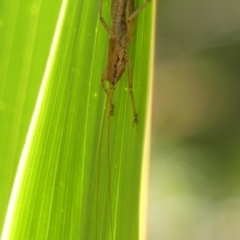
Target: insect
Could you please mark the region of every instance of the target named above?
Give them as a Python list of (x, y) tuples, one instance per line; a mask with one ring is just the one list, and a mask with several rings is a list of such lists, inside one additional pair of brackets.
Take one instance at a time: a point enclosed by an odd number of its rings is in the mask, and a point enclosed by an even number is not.
[[(109, 40), (108, 55), (107, 66), (101, 78), (101, 83), (104, 90), (106, 92), (107, 98), (106, 106), (103, 118), (102, 129), (100, 143), (100, 151), (98, 165), (98, 177), (97, 198), (97, 202), (99, 195), (100, 167), (100, 159), (102, 144), (102, 139), (104, 124), (104, 120), (107, 114), (106, 115), (109, 106), (108, 119), (109, 117), (108, 124), (108, 187), (110, 214), (111, 229), (112, 227), (112, 217), (111, 195), (110, 166), (109, 147), (110, 139), (109, 141), (110, 129), (110, 117), (114, 115), (114, 110), (113, 97), (115, 89), (116, 84), (121, 78), (127, 67), (128, 70), (128, 87), (131, 99), (132, 110), (133, 114), (133, 125), (137, 124), (138, 120), (136, 107), (134, 98), (133, 87), (133, 77), (132, 62), (130, 57), (127, 52), (128, 47), (129, 47), (133, 40), (134, 19), (152, 0), (146, 0), (145, 3), (135, 10), (135, 0), (112, 0), (111, 7), (112, 24), (110, 27), (105, 20), (102, 15), (102, 0), (100, 0), (99, 5), (99, 17), (100, 21), (105, 29), (109, 35)], [(96, 223), (96, 239), (98, 239), (98, 227)], [(96, 216), (98, 220), (98, 208)], [(113, 240), (113, 234), (112, 237)]]
[[(105, 71), (102, 76), (101, 80), (103, 88), (107, 95), (107, 100), (110, 107), (109, 112), (109, 116), (113, 116), (114, 112), (113, 96), (114, 92), (116, 83), (120, 80), (127, 66), (128, 68), (128, 86), (131, 99), (133, 115), (134, 115), (133, 123), (136, 124), (137, 122), (137, 114), (134, 97), (133, 90), (133, 85), (132, 64), (131, 59), (126, 51), (133, 39), (133, 35), (134, 19), (147, 5), (151, 0), (148, 0), (141, 6), (136, 10), (134, 10), (134, 0), (112, 0), (111, 12), (112, 16), (112, 26), (110, 27), (106, 22), (102, 16), (102, 0), (100, 0), (100, 6), (99, 13), (101, 22), (104, 27), (109, 34), (109, 40), (108, 57), (107, 66)], [(107, 80), (108, 86), (106, 83)]]

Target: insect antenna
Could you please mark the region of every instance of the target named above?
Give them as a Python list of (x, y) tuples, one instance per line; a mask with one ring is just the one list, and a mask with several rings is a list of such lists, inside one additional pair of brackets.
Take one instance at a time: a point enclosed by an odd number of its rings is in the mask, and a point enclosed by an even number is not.
[(110, 225), (112, 240), (113, 238), (113, 230), (112, 211), (112, 203), (111, 184), (111, 176), (110, 149), (110, 125), (111, 111), (113, 111), (112, 99), (113, 91), (112, 89), (108, 89), (106, 105), (105, 106), (102, 123), (100, 135), (99, 151), (98, 164), (97, 186), (97, 201), (96, 220), (96, 239), (98, 239), (98, 225), (99, 205), (99, 191), (100, 183), (101, 163), (101, 157), (103, 141), (103, 138), (105, 126), (105, 121), (107, 116), (107, 112), (109, 112), (108, 115), (108, 123), (107, 142), (107, 168), (108, 168), (107, 172), (108, 186), (108, 191), (110, 214)]

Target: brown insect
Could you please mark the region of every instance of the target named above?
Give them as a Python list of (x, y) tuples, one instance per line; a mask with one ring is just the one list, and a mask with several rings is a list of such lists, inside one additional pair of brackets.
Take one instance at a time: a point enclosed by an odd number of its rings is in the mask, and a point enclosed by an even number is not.
[[(102, 24), (110, 36), (109, 41), (108, 56), (108, 60), (106, 69), (101, 78), (102, 85), (107, 95), (107, 99), (110, 106), (109, 115), (110, 116), (114, 115), (114, 111), (113, 96), (116, 84), (120, 79), (128, 65), (128, 86), (131, 99), (133, 115), (134, 115), (133, 123), (136, 124), (137, 122), (137, 114), (134, 97), (133, 89), (133, 85), (132, 64), (131, 59), (126, 51), (133, 39), (134, 18), (144, 9), (151, 0), (148, 0), (141, 6), (138, 9), (134, 10), (134, 0), (112, 0), (111, 12), (112, 16), (112, 25), (110, 28), (102, 16), (102, 0), (100, 0), (100, 11), (99, 9), (100, 20)], [(108, 86), (106, 83), (107, 80)]]
[[(110, 26), (107, 24), (102, 15), (102, 0), (100, 0), (99, 15), (100, 20), (102, 24), (110, 36), (109, 39), (108, 55), (107, 66), (102, 76), (101, 81), (103, 88), (107, 95), (107, 101), (105, 110), (103, 118), (102, 129), (100, 141), (100, 146), (98, 166), (98, 173), (97, 200), (97, 204), (96, 221), (98, 221), (98, 204), (99, 192), (100, 170), (100, 164), (103, 132), (104, 126), (104, 122), (106, 115), (108, 107), (109, 105), (109, 111), (108, 115), (109, 119), (108, 124), (108, 190), (109, 200), (110, 214), (111, 234), (113, 240), (112, 221), (111, 191), (110, 162), (109, 138), (110, 132), (110, 117), (114, 115), (114, 111), (113, 96), (115, 88), (116, 83), (120, 80), (122, 76), (125, 71), (126, 67), (128, 68), (128, 86), (131, 99), (132, 109), (134, 117), (133, 120), (133, 124), (136, 124), (138, 120), (137, 117), (137, 112), (134, 98), (133, 87), (133, 75), (131, 58), (128, 56), (127, 50), (133, 39), (134, 18), (152, 1), (148, 0), (136, 10), (134, 10), (135, 0), (112, 0), (111, 7), (112, 25)], [(98, 232), (98, 226), (96, 223), (96, 239), (99, 239)]]

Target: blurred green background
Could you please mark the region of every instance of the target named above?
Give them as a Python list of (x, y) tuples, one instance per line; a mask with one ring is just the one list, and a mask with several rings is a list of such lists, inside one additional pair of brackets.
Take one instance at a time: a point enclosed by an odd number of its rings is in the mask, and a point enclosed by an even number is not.
[(240, 2), (236, 0), (224, 1), (226, 0), (199, 1), (185, 0), (181, 1), (173, 0), (158, 1), (157, 12), (156, 59), (154, 87), (150, 184), (148, 240), (154, 240), (204, 240), (230, 240), (240, 239), (240, 128), (239, 123), (240, 91), (240, 70), (239, 65), (240, 43)]

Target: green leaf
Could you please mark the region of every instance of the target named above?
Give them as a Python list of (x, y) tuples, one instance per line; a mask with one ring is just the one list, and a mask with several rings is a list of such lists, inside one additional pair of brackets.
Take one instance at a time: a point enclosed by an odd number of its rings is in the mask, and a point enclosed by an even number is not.
[[(139, 221), (140, 187), (146, 125), (149, 88), (150, 49), (152, 41), (151, 20), (152, 2), (137, 18), (134, 33), (134, 41), (129, 51), (133, 63), (134, 77), (134, 94), (137, 107), (139, 122), (136, 126), (132, 126), (133, 117), (128, 89), (128, 80), (126, 72), (117, 84), (113, 99), (115, 107), (114, 117), (103, 119), (106, 102), (106, 95), (101, 86), (101, 76), (106, 66), (108, 42), (108, 34), (98, 20), (98, 4), (87, 1), (80, 1), (70, 0), (63, 1), (49, 57), (41, 87), (24, 148), (22, 153), (13, 189), (3, 232), (3, 239), (135, 239), (139, 239)], [(110, 14), (110, 2), (103, 1), (103, 14), (108, 21)], [(141, 6), (141, 1), (137, 1), (136, 6)]]
[(24, 144), (36, 101), (49, 52), (57, 21), (61, 4), (60, 0), (50, 1), (40, 1), (24, 0), (24, 2), (19, 0), (2, 0), (0, 3), (0, 45), (1, 47), (0, 56), (0, 131), (1, 135), (0, 140), (0, 170), (1, 174), (0, 189), (0, 231), (2, 232), (3, 224), (12, 187), (20, 157)]

